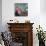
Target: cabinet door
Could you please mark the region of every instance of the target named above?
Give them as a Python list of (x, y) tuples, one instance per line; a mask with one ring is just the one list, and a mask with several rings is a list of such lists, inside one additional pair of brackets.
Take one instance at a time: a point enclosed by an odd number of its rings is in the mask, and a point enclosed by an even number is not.
[(12, 31), (13, 42), (18, 43), (19, 45), (19, 43), (23, 45), (21, 46), (28, 46), (28, 32), (17, 32), (13, 33)]

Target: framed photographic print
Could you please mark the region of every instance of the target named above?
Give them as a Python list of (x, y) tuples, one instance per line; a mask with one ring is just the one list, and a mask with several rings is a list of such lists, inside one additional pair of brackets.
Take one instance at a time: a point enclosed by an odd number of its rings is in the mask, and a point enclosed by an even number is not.
[(28, 16), (28, 3), (15, 3), (15, 16)]

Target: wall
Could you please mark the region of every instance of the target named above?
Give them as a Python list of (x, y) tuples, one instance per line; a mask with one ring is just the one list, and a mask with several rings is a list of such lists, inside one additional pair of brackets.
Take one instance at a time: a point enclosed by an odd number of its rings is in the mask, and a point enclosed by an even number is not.
[(45, 22), (46, 18), (46, 0), (40, 0), (40, 23), (44, 30), (45, 32), (46, 30), (46, 20)]
[(0, 31), (2, 31), (2, 0), (0, 0)]
[(46, 0), (40, 0), (40, 8), (42, 13), (46, 13)]
[[(33, 44), (34, 46), (38, 46), (38, 40), (36, 36), (36, 27), (38, 27), (39, 24), (41, 24), (41, 26), (46, 29), (45, 27), (46, 27), (46, 23), (45, 20), (46, 20), (46, 15), (42, 14), (42, 12), (41, 11), (43, 10), (40, 7), (43, 7), (43, 6), (40, 6), (40, 0), (20, 0), (18, 1), (18, 0), (2, 0), (2, 26), (3, 26), (3, 29), (2, 29), (3, 31), (7, 31), (8, 30), (8, 25), (7, 25), (7, 22), (9, 22), (10, 19), (13, 19), (14, 20), (14, 23), (16, 19), (19, 20), (19, 22), (25, 22), (25, 20), (30, 20), (31, 23), (34, 23), (34, 25), (33, 25)], [(14, 3), (17, 3), (17, 2), (20, 3), (21, 2), (21, 3), (28, 3), (28, 16), (27, 17), (16, 17), (16, 16), (14, 16)], [(41, 3), (43, 3), (41, 2)], [(41, 4), (42, 5), (42, 4)]]
[[(21, 0), (19, 1), (15, 0), (17, 1), (13, 0), (3, 0), (2, 3), (2, 25), (5, 26), (7, 22), (11, 19), (15, 19), (14, 20), (16, 19), (20, 21), (21, 22), (23, 22), (27, 19), (28, 19), (32, 22), (35, 23), (39, 23), (39, 18), (40, 20), (39, 16), (40, 12), (40, 0), (39, 1), (37, 0), (33, 1), (35, 0), (23, 0), (25, 1)], [(17, 2), (23, 2), (21, 3), (25, 2), (23, 3), (28, 3), (28, 12), (29, 10), (28, 15), (27, 17), (15, 17), (14, 14), (14, 3), (16, 3)], [(5, 30), (4, 31), (7, 29), (4, 27)], [(20, 20), (21, 18), (21, 21)], [(38, 21), (37, 22), (37, 20), (38, 20)]]

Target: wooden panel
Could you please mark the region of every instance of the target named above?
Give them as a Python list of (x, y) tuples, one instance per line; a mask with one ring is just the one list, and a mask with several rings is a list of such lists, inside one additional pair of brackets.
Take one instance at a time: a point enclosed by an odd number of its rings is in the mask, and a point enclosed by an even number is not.
[[(9, 25), (8, 29), (9, 27), (9, 31), (13, 32), (11, 33), (15, 32), (13, 33), (20, 32), (25, 32), (26, 33), (27, 31), (28, 35), (27, 39), (28, 46), (33, 46), (33, 31), (32, 30), (33, 26), (32, 28), (33, 23), (6, 23)], [(15, 35), (15, 34), (13, 34), (13, 38), (17, 37)], [(23, 45), (26, 46), (27, 46), (27, 45)], [(25, 41), (25, 43), (26, 43), (26, 42)]]

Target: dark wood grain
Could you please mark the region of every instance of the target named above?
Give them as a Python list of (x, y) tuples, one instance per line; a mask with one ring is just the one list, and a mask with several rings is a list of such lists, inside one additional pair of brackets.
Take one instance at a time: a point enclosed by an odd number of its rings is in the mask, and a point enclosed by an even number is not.
[(31, 29), (33, 29), (32, 25), (34, 24), (32, 23), (6, 23), (10, 26), (8, 28), (10, 29), (8, 30), (12, 32), (12, 36), (14, 32), (15, 33), (13, 37), (14, 40), (16, 38), (15, 34), (16, 36), (16, 32), (22, 32), (20, 33), (25, 32), (26, 33), (27, 32), (28, 37), (26, 37), (25, 41), (27, 41), (27, 43), (24, 42), (25, 45), (23, 46), (33, 46), (33, 30)]

